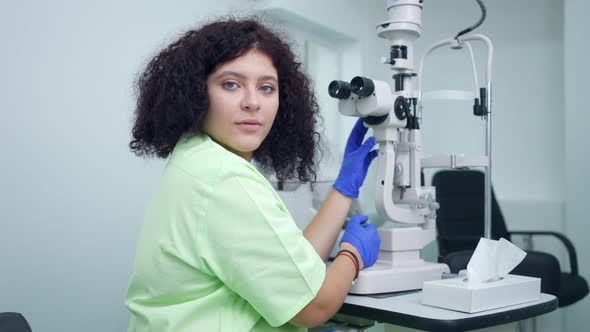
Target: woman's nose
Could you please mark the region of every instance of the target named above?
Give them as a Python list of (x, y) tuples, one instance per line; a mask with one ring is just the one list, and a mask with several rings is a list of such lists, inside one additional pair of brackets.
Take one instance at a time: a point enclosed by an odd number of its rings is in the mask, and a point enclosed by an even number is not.
[(241, 105), (243, 109), (251, 111), (256, 111), (260, 109), (260, 104), (256, 89), (245, 89), (245, 91), (244, 95), (242, 99), (242, 105)]

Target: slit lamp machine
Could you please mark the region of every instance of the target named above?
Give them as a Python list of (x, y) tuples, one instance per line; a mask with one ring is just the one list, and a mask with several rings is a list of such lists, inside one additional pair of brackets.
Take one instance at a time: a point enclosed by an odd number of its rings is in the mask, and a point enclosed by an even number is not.
[[(350, 294), (374, 294), (421, 289), (424, 282), (438, 279), (450, 270), (446, 265), (424, 261), (420, 255), (422, 248), (436, 238), (435, 220), (438, 207), (435, 188), (421, 185), (421, 173), (423, 168), (483, 167), (485, 171), (485, 237), (490, 239), (491, 229), (491, 71), (493, 46), (489, 38), (482, 34), (468, 34), (483, 22), (486, 12), (482, 1), (476, 0), (482, 9), (482, 17), (475, 25), (460, 32), (454, 37), (434, 43), (422, 56), (416, 74), (414, 60), (414, 43), (422, 31), (421, 17), (423, 6), (423, 0), (387, 0), (388, 19), (376, 26), (378, 37), (388, 39), (390, 46), (388, 55), (382, 58), (382, 62), (393, 72), (393, 88), (386, 82), (359, 76), (353, 78), (348, 82), (337, 80), (332, 81), (328, 88), (330, 96), (339, 100), (338, 109), (342, 115), (362, 118), (365, 126), (372, 129), (378, 143), (377, 172), (375, 187), (375, 202), (377, 211), (385, 220), (394, 222), (395, 227), (380, 227), (379, 232), (382, 242), (377, 263), (361, 272)], [(455, 155), (438, 155), (427, 158), (423, 157), (420, 125), (422, 117), (422, 96), (421, 81), (426, 57), (435, 50), (446, 46), (456, 49), (467, 49), (471, 56), (475, 86), (473, 113), (486, 121), (486, 150), (483, 156), (467, 157)], [(480, 41), (487, 47), (487, 69), (483, 86), (479, 85), (471, 42)]]

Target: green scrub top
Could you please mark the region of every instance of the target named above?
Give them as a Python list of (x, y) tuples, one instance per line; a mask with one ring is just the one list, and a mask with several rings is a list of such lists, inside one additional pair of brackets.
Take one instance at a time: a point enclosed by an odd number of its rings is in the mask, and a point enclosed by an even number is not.
[(126, 304), (131, 313), (129, 331), (304, 331), (287, 323), (315, 297), (325, 279), (326, 265), (297, 227), (285, 206), (264, 176), (245, 160), (228, 151), (205, 135), (183, 136), (173, 151), (147, 213), (138, 244), (134, 268), (126, 298)]

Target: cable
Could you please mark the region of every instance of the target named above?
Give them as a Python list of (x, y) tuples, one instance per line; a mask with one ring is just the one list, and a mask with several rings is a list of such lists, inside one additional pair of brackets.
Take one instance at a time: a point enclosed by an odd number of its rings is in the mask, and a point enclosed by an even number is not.
[(478, 22), (473, 25), (472, 26), (461, 31), (455, 36), (455, 40), (456, 39), (461, 36), (472, 31), (481, 25), (484, 21), (486, 17), (487, 12), (485, 6), (482, 1), (483, 0), (476, 0), (480, 7), (482, 12), (482, 15)]

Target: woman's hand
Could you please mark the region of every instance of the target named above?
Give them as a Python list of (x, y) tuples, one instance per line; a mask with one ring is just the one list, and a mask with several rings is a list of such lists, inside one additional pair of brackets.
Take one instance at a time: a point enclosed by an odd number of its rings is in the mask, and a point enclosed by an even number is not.
[[(351, 269), (351, 262), (346, 259), (337, 259), (328, 266), (326, 276), (319, 291), (314, 299), (309, 303), (294, 317), (290, 321), (293, 325), (305, 327), (314, 327), (326, 321), (333, 316), (341, 306), (348, 293), (355, 275)], [(373, 265), (377, 259), (381, 241), (375, 226), (371, 224), (363, 225), (369, 218), (361, 215), (355, 215), (350, 220), (347, 226), (340, 245), (341, 249), (349, 250), (356, 255), (359, 262), (359, 270)]]
[(372, 161), (379, 153), (375, 150), (371, 150), (376, 143), (375, 138), (371, 137), (362, 143), (365, 135), (368, 130), (364, 125), (362, 119), (359, 118), (352, 130), (346, 144), (343, 161), (339, 174), (333, 186), (337, 190), (344, 195), (354, 198), (358, 197), (360, 188), (362, 185), (366, 176), (368, 168)]
[(353, 246), (359, 254), (358, 258), (359, 258), (360, 269), (372, 266), (377, 261), (381, 241), (376, 228), (373, 224), (364, 224), (368, 219), (368, 217), (363, 215), (354, 215), (349, 221), (341, 241), (341, 249), (348, 249), (343, 246), (349, 244)]

